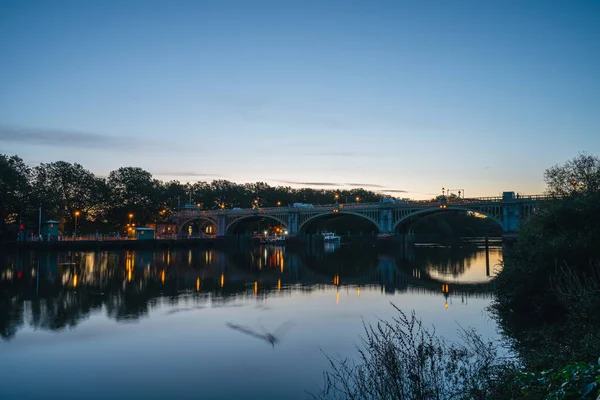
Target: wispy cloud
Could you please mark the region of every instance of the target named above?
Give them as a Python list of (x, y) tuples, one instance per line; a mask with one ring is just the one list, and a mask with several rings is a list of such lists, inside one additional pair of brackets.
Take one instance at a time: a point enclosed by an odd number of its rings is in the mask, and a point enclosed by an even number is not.
[(360, 187), (379, 188), (385, 188), (385, 186), (377, 184), (358, 183), (345, 183), (343, 184), (347, 186)]
[(217, 174), (203, 173), (189, 172), (183, 171), (179, 172), (165, 171), (157, 171), (153, 173), (153, 174), (157, 176), (164, 176), (185, 177), (219, 177), (222, 176)]
[(293, 181), (277, 180), (273, 180), (276, 182), (287, 184), (301, 185), (312, 186), (341, 186), (341, 184), (339, 183), (323, 182), (311, 182)]
[(396, 193), (410, 193), (410, 192), (406, 190), (396, 189), (386, 189), (382, 190), (379, 190), (379, 192)]
[(141, 140), (125, 136), (114, 136), (103, 134), (55, 129), (45, 129), (18, 127), (0, 125), (0, 142), (36, 145), (42, 146), (61, 147), (88, 149), (107, 149), (114, 150), (131, 151), (132, 146), (138, 149), (142, 148), (146, 149), (155, 147), (157, 149), (164, 147), (164, 144)]

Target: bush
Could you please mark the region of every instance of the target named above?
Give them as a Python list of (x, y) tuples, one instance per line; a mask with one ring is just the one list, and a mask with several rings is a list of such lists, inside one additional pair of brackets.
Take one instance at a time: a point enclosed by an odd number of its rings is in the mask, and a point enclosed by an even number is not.
[(346, 359), (328, 357), (331, 370), (325, 373), (325, 385), (319, 397), (325, 399), (413, 399), (417, 400), (468, 399), (493, 398), (501, 378), (508, 370), (513, 371), (512, 364), (501, 361), (497, 354), (496, 347), (490, 342), (484, 342), (474, 330), (460, 328), (461, 343), (452, 343), (436, 335), (435, 330), (426, 328), (413, 312), (408, 316), (393, 305), (400, 315), (391, 322), (380, 320), (376, 326), (365, 326), (366, 337), (362, 340), (362, 347), (358, 349), (359, 363)]

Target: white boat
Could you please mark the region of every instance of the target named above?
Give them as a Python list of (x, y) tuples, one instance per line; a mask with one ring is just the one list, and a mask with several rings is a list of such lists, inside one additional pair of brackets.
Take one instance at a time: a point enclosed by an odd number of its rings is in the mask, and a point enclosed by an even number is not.
[(272, 236), (262, 237), (261, 239), (261, 243), (266, 244), (284, 244), (285, 242), (285, 236), (283, 235), (274, 235)]
[(325, 243), (340, 243), (341, 237), (332, 232), (323, 232), (322, 234)]

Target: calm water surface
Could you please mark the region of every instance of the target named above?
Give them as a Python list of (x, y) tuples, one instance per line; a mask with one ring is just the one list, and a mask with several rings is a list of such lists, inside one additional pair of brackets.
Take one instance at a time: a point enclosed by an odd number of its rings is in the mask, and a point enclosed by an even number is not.
[(327, 364), (324, 354), (354, 356), (363, 331), (362, 322), (394, 316), (390, 301), (407, 312), (413, 311), (447, 338), (456, 338), (457, 324), (474, 327), (486, 337), (497, 338), (496, 326), (484, 310), (491, 300), (489, 280), (502, 257), (502, 249), (418, 247), (400, 252), (378, 253), (369, 248), (328, 247), (295, 253), (280, 247), (264, 247), (226, 253), (213, 250), (53, 253), (25, 253), (5, 255), (0, 260), (0, 334), (0, 399), (129, 399), (134, 398), (157, 399), (308, 398), (307, 391), (317, 393)]

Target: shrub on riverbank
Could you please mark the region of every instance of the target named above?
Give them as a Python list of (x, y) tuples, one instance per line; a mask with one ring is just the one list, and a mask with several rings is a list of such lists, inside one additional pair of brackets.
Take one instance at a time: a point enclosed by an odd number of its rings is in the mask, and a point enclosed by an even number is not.
[(600, 359), (593, 363), (579, 362), (566, 364), (557, 368), (534, 372), (527, 370), (513, 359), (506, 359), (498, 356), (497, 347), (491, 342), (486, 342), (472, 329), (459, 328), (460, 342), (451, 342), (435, 334), (435, 330), (425, 327), (413, 312), (408, 316), (395, 306), (399, 316), (389, 321), (379, 321), (376, 326), (365, 325), (365, 334), (356, 359), (328, 357), (331, 369), (324, 374), (325, 382), (321, 394), (312, 397), (323, 399), (338, 399), (461, 400), (481, 399), (490, 400), (519, 399), (523, 400), (562, 399), (597, 399), (600, 395)]
[(454, 343), (436, 335), (434, 330), (424, 326), (414, 313), (407, 315), (394, 306), (400, 315), (390, 321), (380, 320), (376, 326), (365, 326), (365, 335), (356, 362), (346, 359), (328, 357), (331, 370), (325, 373), (325, 384), (320, 399), (420, 399), (424, 400), (467, 399), (492, 398), (503, 375), (512, 370), (512, 364), (501, 360), (497, 353), (496, 348), (491, 342), (486, 342), (472, 329), (460, 329), (461, 342)]
[(537, 370), (559, 367), (575, 360), (591, 362), (600, 354), (600, 315), (597, 311), (600, 307), (600, 225), (600, 158), (582, 155), (562, 166), (549, 169), (545, 174), (549, 192), (557, 196), (555, 200), (540, 209), (523, 224), (518, 240), (512, 251), (505, 255), (504, 267), (496, 279), (497, 285), (496, 300), (493, 308), (505, 333), (514, 340), (515, 348), (528, 366)]

